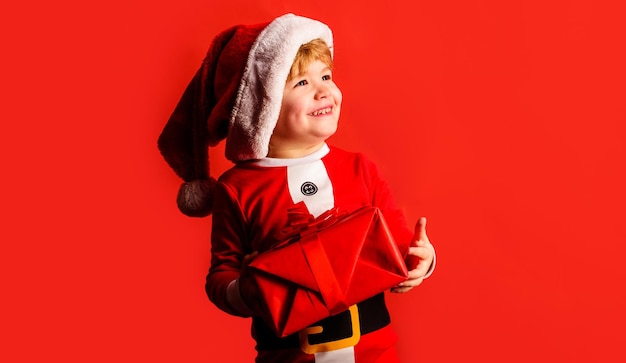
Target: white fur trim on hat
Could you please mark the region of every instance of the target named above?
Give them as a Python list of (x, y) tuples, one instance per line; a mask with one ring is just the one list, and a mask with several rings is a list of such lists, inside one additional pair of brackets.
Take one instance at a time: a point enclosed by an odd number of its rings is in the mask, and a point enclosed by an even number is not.
[(267, 156), (271, 136), (278, 119), (286, 80), (298, 50), (301, 45), (318, 38), (324, 40), (330, 48), (332, 53), (333, 41), (332, 32), (328, 26), (318, 21), (292, 14), (286, 14), (275, 19), (260, 33), (251, 47), (231, 116), (225, 152), (228, 159), (234, 161), (238, 161), (263, 158)]

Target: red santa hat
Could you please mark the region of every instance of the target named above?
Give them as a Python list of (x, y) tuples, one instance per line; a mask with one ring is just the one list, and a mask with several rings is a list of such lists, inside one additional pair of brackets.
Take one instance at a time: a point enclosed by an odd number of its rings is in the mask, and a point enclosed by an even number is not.
[(215, 37), (200, 68), (189, 83), (158, 139), (158, 148), (167, 163), (183, 181), (178, 193), (177, 202), (179, 209), (188, 216), (203, 217), (212, 213), (212, 197), (215, 180), (210, 174), (208, 149), (226, 138), (225, 153), (227, 158), (234, 162), (267, 157), (270, 138), (278, 119), (286, 80), (298, 50), (301, 45), (318, 38), (324, 40), (332, 51), (333, 41), (331, 29), (321, 22), (292, 14), (285, 14), (268, 23), (252, 25), (236, 25), (225, 30)]

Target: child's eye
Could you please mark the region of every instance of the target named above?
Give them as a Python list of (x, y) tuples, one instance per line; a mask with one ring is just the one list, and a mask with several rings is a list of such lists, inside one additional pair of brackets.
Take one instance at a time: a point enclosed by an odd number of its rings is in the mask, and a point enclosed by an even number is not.
[(302, 80), (298, 82), (297, 81), (296, 86), (304, 86), (308, 84), (309, 83), (305, 80)]
[(323, 77), (322, 75), (322, 80), (327, 81), (325, 80), (330, 80), (332, 79), (331, 75), (324, 75)]

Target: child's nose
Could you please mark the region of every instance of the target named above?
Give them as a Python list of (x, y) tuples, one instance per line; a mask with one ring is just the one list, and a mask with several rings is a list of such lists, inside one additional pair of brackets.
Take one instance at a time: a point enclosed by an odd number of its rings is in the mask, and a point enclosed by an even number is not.
[(328, 97), (329, 93), (329, 89), (327, 85), (323, 83), (322, 83), (317, 86), (316, 97), (317, 98), (319, 99)]

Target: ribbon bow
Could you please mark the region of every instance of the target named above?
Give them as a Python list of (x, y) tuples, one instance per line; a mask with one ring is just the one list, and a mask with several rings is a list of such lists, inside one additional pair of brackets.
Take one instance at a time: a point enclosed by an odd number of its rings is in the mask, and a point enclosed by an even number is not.
[(297, 203), (287, 211), (289, 224), (281, 230), (281, 234), (283, 237), (281, 242), (273, 246), (272, 249), (279, 248), (291, 243), (299, 240), (303, 237), (312, 234), (337, 222), (342, 214), (336, 206), (328, 210), (317, 217), (311, 215), (303, 202)]

